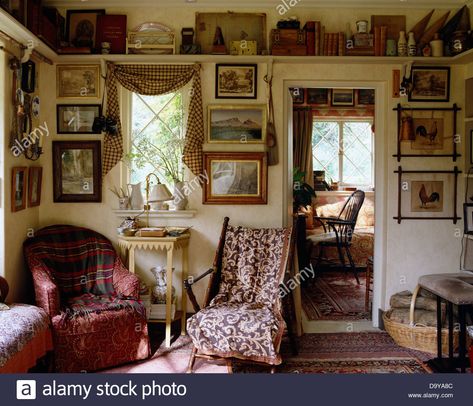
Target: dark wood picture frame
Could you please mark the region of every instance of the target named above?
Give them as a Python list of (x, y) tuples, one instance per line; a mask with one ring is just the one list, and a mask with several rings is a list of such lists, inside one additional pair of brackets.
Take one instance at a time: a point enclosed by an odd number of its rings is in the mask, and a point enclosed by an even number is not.
[[(215, 75), (215, 99), (257, 99), (258, 81), (258, 64), (216, 64)], [(221, 70), (226, 69), (231, 70), (229, 69), (235, 68), (235, 70), (243, 70), (245, 69), (253, 71), (253, 82), (251, 87), (251, 91), (242, 93), (244, 95), (239, 95), (237, 89), (234, 94), (232, 93), (228, 95), (223, 95), (221, 91)], [(237, 77), (233, 77), (234, 84), (237, 88), (241, 87), (242, 83), (238, 84), (241, 82), (241, 78)]]
[[(33, 207), (40, 206), (41, 202), (42, 180), (42, 167), (30, 167), (28, 170), (28, 207)], [(38, 181), (35, 184), (35, 179)], [(36, 196), (36, 199), (33, 198)]]
[[(400, 162), (402, 158), (432, 158), (451, 157), (454, 163), (461, 156), (458, 152), (455, 136), (458, 132), (458, 125), (457, 121), (458, 117), (458, 112), (462, 110), (455, 104), (451, 107), (435, 107), (437, 108), (429, 107), (420, 107), (414, 108), (406, 106), (404, 108), (400, 103), (392, 110), (397, 111), (398, 130), (397, 133), (397, 153), (392, 157), (396, 157), (398, 162)], [(401, 143), (402, 143), (400, 135), (401, 133), (402, 118), (403, 112), (407, 112), (412, 115), (415, 112), (436, 112), (434, 111), (449, 113), (450, 111), (453, 116), (452, 119), (452, 132), (444, 137), (445, 140), (451, 138), (452, 142), (452, 153), (444, 154), (433, 153), (429, 154), (411, 154), (403, 153)]]
[[(403, 220), (451, 220), (455, 225), (462, 218), (458, 216), (457, 210), (458, 194), (458, 181), (459, 175), (463, 173), (461, 172), (456, 165), (451, 171), (445, 170), (404, 170), (400, 165), (397, 170), (393, 172), (398, 175), (398, 205), (397, 216), (393, 217), (400, 225)], [(454, 179), (453, 183), (452, 210), (452, 216), (424, 216), (426, 217), (418, 216), (404, 216), (402, 213), (402, 201), (403, 191), (405, 193), (403, 175), (405, 174), (422, 174), (433, 175), (438, 174), (451, 175)]]
[(330, 106), (330, 100), (331, 94), (330, 89), (326, 88), (307, 88), (307, 104), (312, 105), (323, 107), (326, 107)]
[(66, 41), (70, 43), (71, 46), (78, 47), (89, 47), (89, 46), (83, 45), (76, 42), (75, 43), (71, 33), (72, 23), (71, 21), (74, 16), (81, 14), (86, 15), (95, 14), (95, 23), (90, 22), (93, 26), (93, 31), (90, 38), (91, 42), (90, 50), (95, 51), (97, 48), (96, 39), (97, 19), (98, 15), (105, 15), (105, 9), (79, 9), (77, 10), (67, 10), (66, 19)]
[(470, 132), (470, 141), (469, 139), (470, 145), (470, 164), (472, 164), (473, 166), (473, 129), (471, 129)]
[[(450, 67), (428, 66), (413, 66), (411, 71), (412, 89), (409, 93), (408, 98), (409, 101), (427, 102), (450, 102), (450, 85), (451, 71)], [(446, 75), (445, 90), (443, 93), (435, 95), (422, 95), (421, 92), (439, 92), (440, 88), (433, 89), (434, 86), (439, 86), (439, 81), (434, 82), (435, 77), (434, 73), (437, 73), (442, 72)], [(429, 71), (431, 76), (429, 78), (423, 77), (429, 74)], [(443, 81), (443, 78), (439, 79)]]
[(464, 217), (464, 234), (473, 235), (473, 203), (464, 203), (463, 205)]
[[(101, 141), (53, 141), (53, 200), (57, 203), (84, 202), (102, 202), (102, 178)], [(74, 192), (65, 192), (63, 189), (65, 178), (63, 171), (63, 167), (65, 166), (69, 169), (78, 165), (62, 165), (66, 157), (66, 153), (73, 150), (87, 150), (91, 151), (90, 162), (84, 162), (84, 156), (79, 157), (83, 166), (77, 169), (88, 173), (82, 174), (69, 173), (69, 189), (75, 189)], [(91, 188), (88, 180), (84, 180), (84, 176), (88, 176), (93, 183)], [(84, 193), (77, 193), (77, 189), (87, 191)], [(92, 166), (92, 167), (85, 167), (85, 165)], [(76, 185), (80, 183), (79, 187)]]
[(58, 104), (57, 107), (56, 119), (57, 129), (57, 134), (101, 134), (101, 131), (94, 131), (92, 127), (93, 123), (93, 119), (85, 129), (80, 128), (75, 131), (63, 128), (62, 120), (62, 116), (67, 109), (77, 108), (81, 109), (86, 108), (92, 108), (96, 109), (94, 119), (102, 115), (102, 106), (99, 104)]
[(11, 190), (11, 212), (17, 212), (26, 209), (26, 203), (27, 183), (28, 171), (27, 167), (12, 167)]
[(374, 106), (375, 104), (375, 89), (357, 89), (356, 92), (356, 106), (363, 107), (370, 106)]
[(295, 105), (304, 104), (305, 102), (305, 93), (306, 93), (304, 88), (300, 88), (299, 87), (295, 88), (291, 88), (289, 89), (292, 97), (293, 103)]
[[(267, 185), (268, 179), (267, 172), (267, 156), (265, 152), (253, 152), (249, 153), (241, 152), (206, 152), (204, 155), (204, 170), (209, 174), (209, 181), (204, 183), (203, 200), (203, 204), (236, 205), (260, 205), (267, 204)], [(213, 194), (214, 172), (212, 166), (213, 163), (223, 164), (227, 163), (252, 163), (256, 164), (256, 174), (250, 169), (255, 177), (253, 180), (256, 185), (252, 184), (249, 187), (256, 187), (256, 193)], [(247, 185), (252, 181), (247, 179)], [(240, 173), (244, 170), (240, 167)], [(227, 170), (230, 168), (221, 168)]]

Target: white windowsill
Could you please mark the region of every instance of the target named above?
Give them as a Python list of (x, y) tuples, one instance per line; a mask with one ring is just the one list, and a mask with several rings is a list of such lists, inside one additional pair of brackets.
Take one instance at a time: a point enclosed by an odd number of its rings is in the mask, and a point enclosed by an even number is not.
[[(197, 210), (151, 210), (149, 213), (149, 218), (157, 218), (161, 219), (166, 218), (194, 218), (197, 213)], [(143, 210), (113, 210), (117, 217), (123, 218), (130, 217), (134, 217), (142, 213), (144, 213), (140, 217), (144, 218), (146, 216), (146, 212), (143, 212)]]

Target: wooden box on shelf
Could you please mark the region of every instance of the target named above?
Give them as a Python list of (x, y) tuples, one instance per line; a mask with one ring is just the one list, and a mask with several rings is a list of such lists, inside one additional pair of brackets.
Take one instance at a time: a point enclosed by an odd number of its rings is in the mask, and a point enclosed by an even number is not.
[(271, 54), (278, 56), (303, 56), (307, 55), (306, 37), (306, 33), (304, 30), (296, 29), (273, 29), (271, 32)]

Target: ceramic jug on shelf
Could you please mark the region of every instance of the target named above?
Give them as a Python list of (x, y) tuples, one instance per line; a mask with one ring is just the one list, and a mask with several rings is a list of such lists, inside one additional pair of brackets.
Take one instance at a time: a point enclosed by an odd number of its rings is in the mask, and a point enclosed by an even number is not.
[(400, 36), (398, 42), (398, 56), (407, 56), (408, 54), (408, 46), (407, 42), (406, 35), (405, 31), (400, 31)]
[(130, 202), (132, 210), (142, 210), (145, 204), (142, 192), (142, 185), (140, 181), (139, 183), (133, 184), (128, 184), (127, 186), (130, 193), (129, 195), (130, 197), (131, 202)]

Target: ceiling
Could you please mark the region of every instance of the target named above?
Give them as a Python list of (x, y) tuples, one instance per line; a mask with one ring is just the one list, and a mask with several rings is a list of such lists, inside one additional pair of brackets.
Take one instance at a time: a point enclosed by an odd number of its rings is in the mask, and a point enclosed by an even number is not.
[[(161, 6), (172, 7), (187, 7), (204, 8), (212, 7), (218, 9), (259, 8), (272, 8), (284, 3), (289, 4), (291, 0), (132, 0), (44, 0), (43, 4), (59, 7), (72, 8), (85, 8), (98, 7), (102, 8), (113, 7)], [(331, 7), (343, 7), (398, 8), (402, 9), (409, 8), (445, 8), (452, 9), (467, 4), (471, 4), (473, 0), (300, 0), (300, 7)]]

